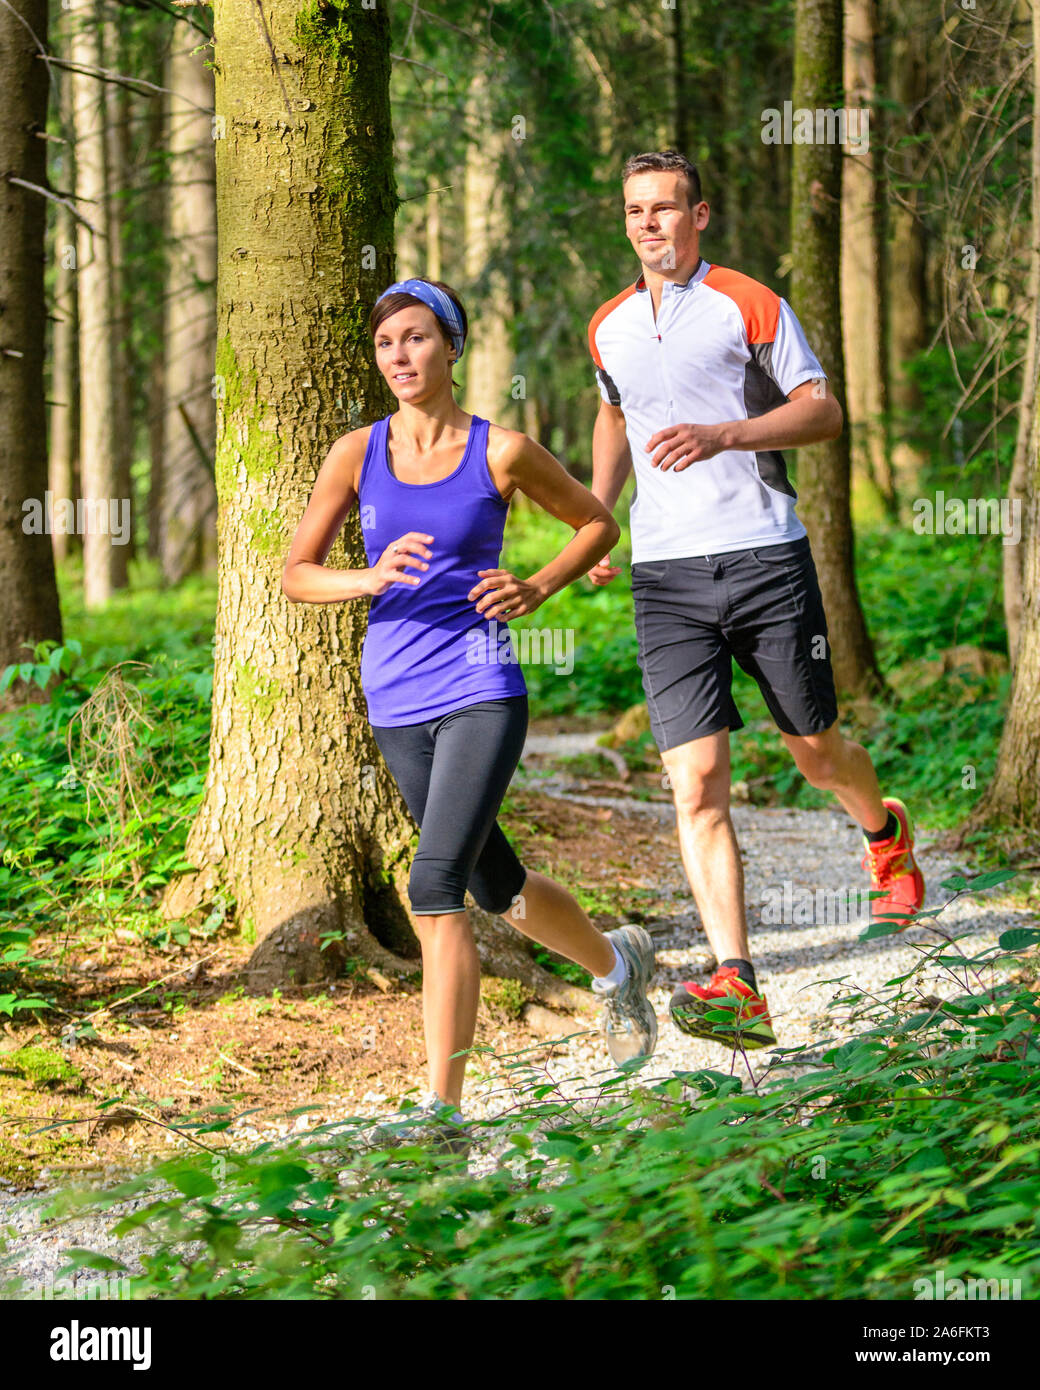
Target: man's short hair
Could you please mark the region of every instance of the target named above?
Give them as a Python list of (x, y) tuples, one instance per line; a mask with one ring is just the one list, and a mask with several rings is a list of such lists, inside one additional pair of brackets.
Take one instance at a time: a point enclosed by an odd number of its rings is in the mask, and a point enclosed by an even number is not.
[(622, 174), (623, 185), (635, 174), (650, 171), (676, 172), (682, 174), (686, 180), (688, 201), (691, 208), (702, 200), (700, 177), (696, 168), (682, 153), (670, 149), (665, 151), (647, 152), (631, 156), (625, 163)]

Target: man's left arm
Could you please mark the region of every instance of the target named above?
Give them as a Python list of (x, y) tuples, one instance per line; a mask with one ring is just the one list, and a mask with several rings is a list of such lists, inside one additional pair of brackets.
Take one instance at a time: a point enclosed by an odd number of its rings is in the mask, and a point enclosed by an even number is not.
[(837, 400), (830, 391), (825, 378), (803, 382), (790, 391), (787, 402), (757, 417), (713, 424), (678, 424), (656, 432), (646, 444), (653, 466), (678, 471), (727, 450), (758, 452), (815, 443), (836, 438), (843, 428), (843, 412)]

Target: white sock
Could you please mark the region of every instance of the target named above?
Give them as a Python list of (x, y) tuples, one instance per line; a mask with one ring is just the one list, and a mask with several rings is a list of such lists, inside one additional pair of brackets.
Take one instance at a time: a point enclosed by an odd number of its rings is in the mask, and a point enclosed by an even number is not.
[(628, 974), (628, 968), (624, 958), (618, 950), (615, 944), (611, 942), (615, 957), (615, 963), (613, 968), (605, 977), (593, 977), (592, 986), (602, 991), (606, 991), (624, 982)]

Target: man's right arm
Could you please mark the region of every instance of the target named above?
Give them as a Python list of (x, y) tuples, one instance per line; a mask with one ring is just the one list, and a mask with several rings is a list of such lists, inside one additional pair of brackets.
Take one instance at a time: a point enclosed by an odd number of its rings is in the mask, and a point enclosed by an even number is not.
[[(612, 514), (633, 464), (626, 430), (623, 410), (601, 399), (593, 434), (591, 491)], [(609, 554), (588, 573), (593, 584), (602, 585), (621, 573), (620, 567), (611, 566)]]

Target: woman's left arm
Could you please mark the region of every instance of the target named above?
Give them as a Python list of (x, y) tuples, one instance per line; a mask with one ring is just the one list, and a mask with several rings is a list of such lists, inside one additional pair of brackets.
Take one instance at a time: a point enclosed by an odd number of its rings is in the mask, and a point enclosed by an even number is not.
[(553, 516), (573, 527), (575, 534), (554, 559), (525, 581), (503, 569), (479, 571), (480, 581), (468, 594), (479, 612), (489, 619), (501, 616), (516, 617), (533, 612), (550, 596), (590, 570), (616, 543), (621, 530), (605, 507), (589, 490), (569, 474), (551, 453), (522, 433), (493, 427), (488, 449), (488, 463), (493, 478), (505, 497), (518, 489)]

